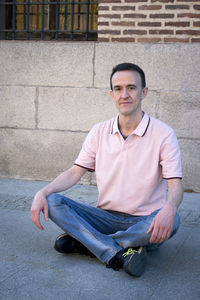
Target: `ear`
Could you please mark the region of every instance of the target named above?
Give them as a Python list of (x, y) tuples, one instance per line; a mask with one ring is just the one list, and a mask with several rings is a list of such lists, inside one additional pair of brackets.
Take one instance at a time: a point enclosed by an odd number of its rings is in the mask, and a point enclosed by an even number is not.
[(142, 95), (142, 100), (147, 96), (148, 92), (148, 87), (144, 87), (146, 88), (143, 88)]
[(110, 90), (110, 95), (112, 98), (113, 99), (114, 99), (114, 95), (113, 90)]

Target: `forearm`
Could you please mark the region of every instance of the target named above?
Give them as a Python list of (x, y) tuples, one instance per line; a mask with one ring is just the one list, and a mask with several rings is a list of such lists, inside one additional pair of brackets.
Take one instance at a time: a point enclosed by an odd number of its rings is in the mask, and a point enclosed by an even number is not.
[(83, 175), (86, 171), (85, 169), (75, 166), (73, 166), (73, 167), (62, 173), (57, 177), (49, 184), (40, 191), (45, 197), (53, 193), (56, 193), (61, 192), (68, 189), (78, 182)]
[(168, 180), (168, 199), (165, 205), (164, 206), (158, 213), (153, 220), (148, 230), (148, 234), (152, 233), (150, 241), (150, 243), (161, 243), (166, 240), (169, 239), (173, 226), (177, 210), (182, 200), (183, 196), (183, 190), (182, 183), (180, 179), (172, 179)]
[(176, 210), (177, 210), (182, 201), (183, 197), (183, 191), (182, 180), (180, 179), (171, 179), (169, 180), (168, 181), (168, 195), (167, 204), (168, 204), (176, 208)]

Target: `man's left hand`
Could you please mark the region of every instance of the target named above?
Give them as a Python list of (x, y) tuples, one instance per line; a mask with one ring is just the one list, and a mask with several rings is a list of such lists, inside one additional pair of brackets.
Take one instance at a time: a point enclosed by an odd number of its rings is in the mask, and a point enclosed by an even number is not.
[(166, 203), (165, 205), (159, 212), (155, 217), (152, 222), (147, 232), (147, 234), (153, 233), (152, 234), (150, 239), (150, 243), (161, 243), (168, 239), (169, 239), (173, 226), (176, 213), (176, 206), (172, 204)]

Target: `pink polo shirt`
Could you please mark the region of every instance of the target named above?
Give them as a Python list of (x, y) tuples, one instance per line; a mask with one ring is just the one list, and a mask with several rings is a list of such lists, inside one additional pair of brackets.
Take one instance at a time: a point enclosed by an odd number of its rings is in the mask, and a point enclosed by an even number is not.
[(166, 179), (175, 178), (181, 178), (182, 176), (180, 156), (180, 152), (176, 136), (172, 128), (159, 120), (149, 116), (145, 113), (141, 121), (137, 127), (125, 141), (118, 128), (118, 117), (99, 123), (93, 127), (86, 138), (75, 164), (92, 171), (96, 171), (96, 177), (99, 194), (98, 202), (97, 206), (102, 209), (119, 211), (134, 215), (148, 215), (155, 210), (161, 208), (164, 204), (166, 200)]

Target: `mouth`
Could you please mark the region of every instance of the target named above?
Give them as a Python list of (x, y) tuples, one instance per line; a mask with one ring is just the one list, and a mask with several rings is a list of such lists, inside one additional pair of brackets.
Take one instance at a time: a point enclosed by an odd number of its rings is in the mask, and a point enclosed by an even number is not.
[(121, 102), (120, 105), (126, 105), (131, 104), (131, 102)]

